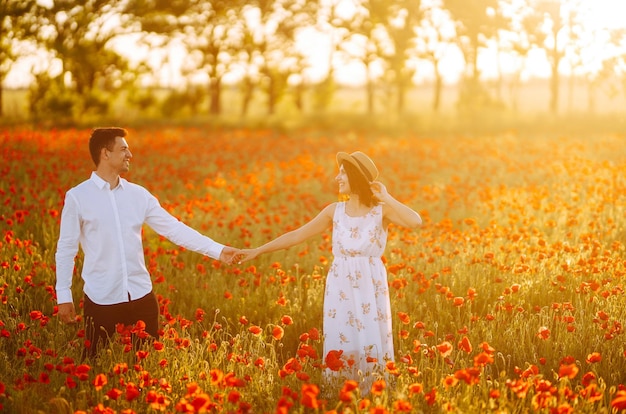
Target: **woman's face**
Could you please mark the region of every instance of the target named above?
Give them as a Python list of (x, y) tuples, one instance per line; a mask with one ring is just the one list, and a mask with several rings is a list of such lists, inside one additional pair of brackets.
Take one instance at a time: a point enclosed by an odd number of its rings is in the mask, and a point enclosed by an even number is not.
[(338, 174), (335, 178), (339, 186), (339, 193), (342, 194), (350, 194), (351, 191), (349, 182), (348, 177), (344, 168), (342, 164), (339, 169), (339, 173)]

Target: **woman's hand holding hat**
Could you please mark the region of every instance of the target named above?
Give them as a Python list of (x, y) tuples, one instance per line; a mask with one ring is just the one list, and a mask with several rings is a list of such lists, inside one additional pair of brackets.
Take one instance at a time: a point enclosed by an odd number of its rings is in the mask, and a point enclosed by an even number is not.
[(389, 194), (387, 190), (385, 185), (379, 181), (373, 181), (370, 183), (370, 187), (375, 197), (380, 201), (386, 201), (390, 195)]

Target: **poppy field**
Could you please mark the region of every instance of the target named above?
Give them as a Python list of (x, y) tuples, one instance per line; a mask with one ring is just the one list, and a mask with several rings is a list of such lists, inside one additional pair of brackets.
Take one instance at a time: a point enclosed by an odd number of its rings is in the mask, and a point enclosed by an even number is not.
[[(626, 413), (626, 216), (626, 154), (623, 136), (604, 135), (596, 137), (519, 135), (434, 137), (306, 130), (288, 133), (257, 129), (220, 130), (183, 127), (129, 130), (128, 142), (133, 155), (128, 179), (149, 189), (174, 216), (219, 242), (238, 247), (254, 247), (309, 221), (326, 205), (337, 200), (335, 152), (361, 150), (373, 158), (391, 195), (421, 213), (424, 226), (412, 231), (391, 225), (385, 255), (393, 314), (395, 361), (383, 364), (387, 380), (378, 380), (364, 396), (353, 380), (334, 388), (323, 385), (322, 368), (340, 371), (352, 363), (340, 354), (322, 355), (322, 304), (325, 274), (331, 261), (331, 230), (296, 247), (231, 266), (180, 248), (144, 227), (144, 249), (161, 310), (159, 337), (137, 350), (130, 341), (143, 334), (142, 326), (120, 326), (111, 347), (92, 360), (81, 360), (84, 336), (81, 324), (63, 326), (56, 315), (54, 257), (64, 193), (90, 176), (93, 167), (86, 147), (90, 130), (0, 130), (0, 251), (0, 411), (15, 413), (440, 413)], [(79, 272), (74, 278), (74, 299), (82, 298)]]

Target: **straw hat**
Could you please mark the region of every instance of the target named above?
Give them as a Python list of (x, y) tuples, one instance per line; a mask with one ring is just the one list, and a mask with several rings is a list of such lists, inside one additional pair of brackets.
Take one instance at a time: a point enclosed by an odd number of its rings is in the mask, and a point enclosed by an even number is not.
[(340, 152), (336, 154), (337, 164), (340, 166), (344, 161), (350, 163), (356, 167), (367, 179), (370, 182), (374, 181), (378, 176), (378, 171), (375, 165), (371, 159), (366, 155), (359, 151), (349, 154), (345, 152)]

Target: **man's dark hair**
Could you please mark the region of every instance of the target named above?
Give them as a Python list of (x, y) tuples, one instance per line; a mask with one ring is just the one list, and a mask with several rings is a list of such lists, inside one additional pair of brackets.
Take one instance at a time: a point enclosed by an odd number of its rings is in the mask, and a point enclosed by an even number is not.
[(123, 128), (113, 127), (104, 127), (102, 128), (95, 128), (92, 132), (89, 141), (89, 149), (91, 157), (97, 168), (98, 164), (99, 166), (101, 150), (105, 148), (112, 150), (115, 142), (115, 137), (126, 137), (128, 134), (127, 130)]
[(373, 194), (368, 180), (359, 169), (349, 162), (343, 162), (342, 164), (347, 175), (351, 191), (359, 196), (359, 201), (370, 208), (379, 203)]

